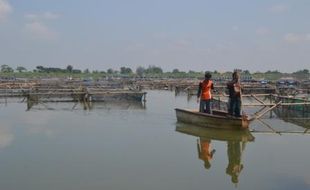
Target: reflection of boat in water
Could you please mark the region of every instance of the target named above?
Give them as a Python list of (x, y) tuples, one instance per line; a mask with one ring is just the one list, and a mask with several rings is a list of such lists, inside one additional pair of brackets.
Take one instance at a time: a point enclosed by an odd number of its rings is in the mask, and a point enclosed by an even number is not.
[(254, 135), (253, 137), (249, 130), (218, 130), (213, 128), (209, 128), (201, 127), (193, 125), (181, 123), (177, 123), (176, 127), (176, 131), (190, 135), (198, 137), (207, 138), (212, 140), (227, 141), (240, 141), (245, 142), (250, 141), (254, 141)]
[(232, 129), (238, 130), (247, 129), (249, 125), (250, 121), (246, 118), (243, 118), (229, 117), (227, 112), (215, 110), (212, 111), (212, 114), (202, 113), (197, 110), (193, 110), (179, 109), (177, 107), (176, 112), (177, 120), (181, 122), (188, 123), (201, 126), (220, 129)]
[(287, 122), (292, 123), (299, 126), (310, 129), (310, 112), (299, 111), (283, 108), (281, 107), (276, 109), (275, 108), (274, 112), (279, 118)]
[(206, 128), (182, 123), (176, 123), (176, 131), (193, 136), (198, 137), (197, 144), (198, 158), (204, 162), (204, 167), (208, 170), (211, 166), (211, 162), (217, 156), (214, 156), (216, 150), (211, 147), (212, 141), (227, 141), (227, 148), (228, 164), (225, 171), (227, 175), (231, 176), (231, 183), (238, 184), (240, 174), (244, 167), (242, 163), (242, 155), (245, 149), (246, 142), (254, 141), (254, 136), (247, 130), (238, 131), (234, 130), (219, 130), (210, 128)]

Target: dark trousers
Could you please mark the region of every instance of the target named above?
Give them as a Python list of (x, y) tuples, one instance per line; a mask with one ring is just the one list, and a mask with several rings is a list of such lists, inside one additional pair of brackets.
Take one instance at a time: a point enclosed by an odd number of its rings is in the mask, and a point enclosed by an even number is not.
[(237, 117), (241, 117), (241, 113), (240, 115), (241, 109), (241, 101), (240, 97), (233, 97), (229, 99), (229, 108), (228, 110), (229, 114)]
[(207, 100), (200, 100), (200, 107), (199, 111), (204, 113), (208, 113), (211, 114), (211, 99)]

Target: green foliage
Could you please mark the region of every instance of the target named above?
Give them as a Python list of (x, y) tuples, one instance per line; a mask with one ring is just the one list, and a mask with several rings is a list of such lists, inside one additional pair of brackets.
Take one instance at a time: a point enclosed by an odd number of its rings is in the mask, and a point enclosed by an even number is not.
[(83, 72), (83, 73), (88, 74), (90, 73), (89, 69), (87, 67)]
[(242, 73), (246, 75), (250, 75), (251, 74), (249, 70), (244, 70)]
[(172, 73), (174, 73), (175, 74), (180, 72), (179, 69), (173, 69)]
[[(91, 72), (86, 68), (83, 72), (79, 69), (73, 69), (73, 66), (69, 65), (64, 69), (51, 67), (38, 66), (32, 71), (28, 71), (24, 66), (18, 66), (16, 69), (16, 73), (9, 65), (3, 64), (5, 65), (1, 65), (1, 70), (0, 77), (32, 78), (53, 77), (68, 78), (69, 76), (75, 78), (92, 78), (94, 79), (103, 78), (107, 76), (120, 77), (135, 77), (158, 78), (191, 78), (204, 79), (204, 71), (200, 71), (198, 72), (191, 70), (187, 72), (183, 72), (176, 68), (171, 71), (173, 72), (163, 72), (162, 68), (157, 66), (151, 65), (146, 69), (141, 66), (137, 67), (135, 74), (130, 67), (121, 67), (120, 71), (114, 70), (110, 68), (106, 71), (95, 70)], [(251, 73), (248, 70), (240, 71), (242, 76), (251, 79), (264, 79), (274, 81), (279, 79), (282, 77), (293, 77), (300, 80), (309, 79), (310, 74), (308, 69), (303, 69), (290, 74), (286, 73), (282, 73), (276, 70), (272, 71), (262, 72), (257, 72)], [(230, 71), (220, 73), (216, 70), (213, 72), (208, 71), (212, 74), (212, 79), (222, 79), (226, 80), (231, 78), (232, 72)]]
[(66, 67), (66, 70), (71, 73), (73, 70), (73, 66), (69, 65)]
[(3, 65), (1, 65), (1, 72), (7, 73), (11, 73), (15, 71), (9, 66), (5, 64)]
[(82, 71), (78, 69), (74, 69), (73, 68), (72, 73), (76, 73), (77, 74), (82, 73)]
[(158, 74), (162, 74), (163, 72), (163, 71), (160, 67), (154, 66), (150, 66), (144, 71), (148, 74), (156, 74), (154, 75)]
[(20, 73), (26, 71), (28, 70), (24, 67), (20, 66), (19, 66), (15, 69)]
[(273, 81), (278, 80), (283, 77), (283, 74), (276, 70), (272, 71), (268, 70), (270, 71), (265, 72), (264, 76), (264, 80), (265, 79)]
[(125, 67), (121, 67), (120, 70), (120, 74), (129, 75), (127, 74), (132, 74), (133, 73), (131, 69), (132, 68)]
[[(36, 68), (38, 72), (45, 73), (65, 73), (69, 72), (68, 69), (63, 69), (54, 67), (49, 67), (37, 66)], [(72, 67), (70, 68), (69, 69), (70, 69), (74, 68)]]
[(114, 70), (110, 68), (107, 70), (108, 75), (109, 74), (113, 74), (114, 72)]
[(294, 77), (301, 80), (306, 79), (310, 79), (310, 74), (308, 69), (303, 69), (305, 70), (300, 70), (292, 73), (293, 77)]
[(145, 73), (145, 68), (141, 66), (140, 66), (136, 69), (136, 73), (139, 77), (143, 77)]

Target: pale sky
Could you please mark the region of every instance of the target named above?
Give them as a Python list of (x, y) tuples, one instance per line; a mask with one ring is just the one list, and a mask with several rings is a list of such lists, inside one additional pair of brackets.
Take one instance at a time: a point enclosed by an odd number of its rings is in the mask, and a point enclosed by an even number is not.
[(47, 67), (57, 67), (64, 68), (68, 65), (72, 65), (75, 69), (106, 70), (110, 68), (118, 70), (122, 66), (130, 67), (134, 70), (139, 66), (147, 67), (151, 65), (160, 66), (165, 71), (171, 71), (175, 68), (184, 71), (192, 70), (197, 71), (213, 70), (224, 71), (229, 71), (237, 68), (253, 72), (257, 71), (278, 70), (282, 72), (292, 72), (303, 69), (310, 69), (310, 0), (146, 0), (0, 0), (0, 65), (6, 64), (12, 67), (23, 66), (30, 70), (39, 65)]

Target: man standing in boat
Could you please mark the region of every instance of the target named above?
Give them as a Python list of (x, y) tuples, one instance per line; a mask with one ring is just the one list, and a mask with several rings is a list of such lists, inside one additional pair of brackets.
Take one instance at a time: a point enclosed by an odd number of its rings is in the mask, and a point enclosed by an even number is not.
[(241, 92), (240, 77), (238, 72), (236, 71), (234, 71), (232, 75), (232, 80), (226, 84), (229, 92), (229, 100), (228, 111), (230, 115), (237, 117), (241, 117), (241, 113), (240, 115), (241, 109)]
[(212, 77), (211, 73), (207, 72), (205, 74), (205, 79), (199, 83), (199, 87), (197, 95), (197, 102), (200, 102), (199, 111), (205, 113), (211, 114), (211, 98), (212, 100), (211, 90), (215, 89), (214, 88), (213, 81), (212, 83), (211, 77)]

